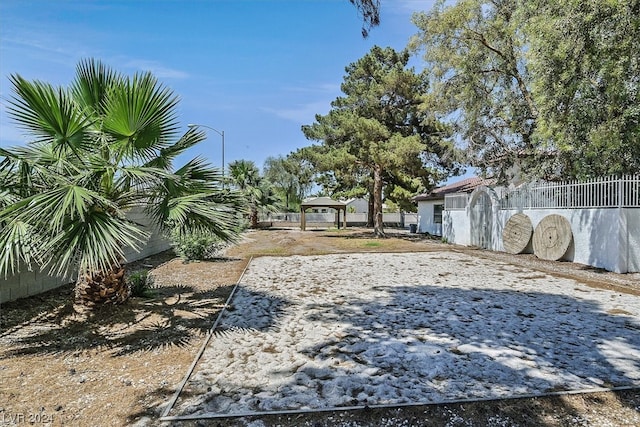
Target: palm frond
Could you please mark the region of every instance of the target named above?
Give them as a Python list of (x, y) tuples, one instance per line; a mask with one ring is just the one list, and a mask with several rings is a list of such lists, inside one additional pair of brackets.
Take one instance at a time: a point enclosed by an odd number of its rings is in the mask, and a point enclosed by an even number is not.
[(71, 86), (71, 92), (76, 101), (82, 109), (87, 110), (88, 114), (100, 117), (105, 116), (105, 102), (108, 93), (116, 82), (123, 77), (101, 62), (93, 59), (87, 59), (81, 61), (76, 68), (76, 77)]
[(45, 191), (61, 181), (68, 182), (66, 178), (78, 173), (83, 167), (68, 160), (73, 159), (78, 160), (77, 156), (70, 156), (62, 157), (53, 152), (51, 145), (33, 143), (27, 146), (17, 147), (7, 150), (2, 150), (5, 157), (0, 164), (0, 179), (2, 183), (0, 187), (10, 187), (12, 192), (24, 198), (39, 192)]
[(0, 209), (4, 209), (8, 206), (12, 205), (18, 201), (19, 197), (8, 189), (0, 187)]
[(156, 78), (149, 73), (135, 75), (132, 79), (125, 79), (119, 84), (115, 85), (106, 100), (105, 116), (103, 122), (103, 130), (113, 136), (115, 141), (114, 146), (118, 148), (124, 157), (136, 161), (147, 161), (156, 157), (159, 150), (168, 146), (170, 140), (176, 136), (178, 129), (176, 117), (176, 107), (178, 99), (171, 90), (159, 84)]
[(36, 136), (36, 141), (51, 143), (55, 151), (63, 153), (71, 152), (77, 154), (86, 146), (85, 129), (91, 125), (91, 120), (78, 109), (67, 92), (61, 88), (55, 89), (49, 84), (37, 81), (33, 82), (28, 81), (18, 75), (11, 75), (10, 80), (16, 94), (9, 102), (8, 114), (23, 128)]
[(185, 134), (175, 143), (166, 147), (161, 149), (156, 157), (147, 162), (146, 166), (161, 168), (168, 170), (172, 169), (172, 165), (174, 158), (183, 153), (183, 152), (206, 139), (206, 133), (203, 131), (196, 128), (189, 128)]
[(11, 76), (15, 96), (10, 102), (9, 113), (16, 122), (33, 136), (33, 141), (24, 147), (0, 148), (0, 270), (6, 274), (17, 270), (25, 263), (37, 263), (55, 274), (90, 273), (108, 269), (123, 260), (125, 247), (137, 248), (148, 235), (140, 226), (125, 218), (128, 208), (144, 206), (154, 223), (162, 228), (175, 227), (183, 233), (200, 231), (214, 234), (224, 240), (233, 240), (236, 236), (237, 213), (245, 209), (245, 202), (238, 192), (224, 188), (221, 169), (211, 168), (202, 158), (195, 158), (174, 172), (172, 163), (177, 156), (207, 137), (203, 131), (192, 128), (180, 136), (176, 116), (178, 98), (149, 73), (137, 74), (131, 78), (118, 74), (100, 62), (90, 59), (79, 63), (75, 80), (67, 90), (37, 81), (29, 82), (18, 75)]
[(198, 188), (208, 188), (210, 189), (222, 183), (223, 177), (222, 170), (218, 168), (210, 166), (204, 158), (196, 157), (188, 162), (182, 167), (175, 171), (176, 176), (183, 180), (189, 180), (188, 184), (191, 186), (199, 184), (203, 186)]
[(108, 271), (111, 266), (120, 264), (124, 259), (124, 247), (129, 246), (135, 250), (139, 249), (141, 243), (148, 237), (148, 233), (144, 232), (137, 226), (124, 218), (99, 211), (92, 211), (86, 215), (84, 221), (75, 221), (67, 223), (60, 233), (47, 241), (45, 246), (47, 258), (43, 261), (53, 274), (66, 276), (76, 271), (80, 274), (91, 274), (101, 271)]
[(30, 270), (34, 264), (41, 265), (41, 259), (37, 256), (42, 252), (37, 247), (37, 243), (44, 241), (39, 238), (37, 231), (26, 222), (18, 220), (10, 220), (3, 225), (4, 221), (0, 217), (0, 245), (3, 249), (0, 253), (0, 272), (5, 278), (18, 272), (21, 266), (25, 265)]
[(238, 211), (233, 209), (228, 205), (222, 205), (208, 200), (205, 195), (200, 194), (196, 194), (171, 199), (168, 204), (165, 212), (163, 212), (164, 222), (180, 235), (185, 235), (188, 233), (210, 233), (225, 241), (235, 241), (238, 237), (235, 227), (238, 222)]

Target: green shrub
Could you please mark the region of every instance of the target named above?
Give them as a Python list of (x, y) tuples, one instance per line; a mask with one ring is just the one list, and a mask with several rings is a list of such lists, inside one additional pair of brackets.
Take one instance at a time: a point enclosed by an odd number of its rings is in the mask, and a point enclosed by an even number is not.
[(153, 297), (155, 293), (152, 288), (153, 283), (153, 279), (149, 275), (147, 270), (138, 270), (133, 272), (128, 276), (127, 280), (129, 284), (131, 291), (131, 296), (136, 297), (140, 297), (149, 298)]
[(242, 217), (238, 219), (238, 222), (235, 228), (235, 231), (239, 234), (249, 229), (250, 224), (248, 218), (247, 218)]
[(215, 236), (206, 234), (189, 234), (185, 236), (176, 236), (175, 233), (172, 237), (172, 243), (177, 254), (186, 261), (199, 260), (204, 260), (213, 258), (227, 245)]

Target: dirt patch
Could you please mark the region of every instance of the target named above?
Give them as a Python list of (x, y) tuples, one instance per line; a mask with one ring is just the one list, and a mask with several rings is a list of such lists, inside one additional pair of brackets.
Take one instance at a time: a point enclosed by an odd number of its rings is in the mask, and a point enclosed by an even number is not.
[[(391, 231), (389, 239), (374, 239), (369, 231), (360, 229), (335, 231), (261, 230), (247, 233), (243, 241), (228, 250), (225, 258), (207, 262), (184, 263), (167, 252), (131, 265), (129, 271), (142, 268), (150, 269), (155, 282), (155, 296), (151, 299), (133, 299), (125, 305), (96, 311), (90, 316), (77, 315), (71, 304), (72, 288), (67, 285), (45, 294), (1, 305), (0, 313), (0, 425), (18, 424), (23, 420), (51, 421), (51, 425), (102, 425), (158, 424), (159, 407), (168, 401), (181, 380), (233, 286), (252, 256), (365, 252), (461, 251), (498, 259), (508, 265), (532, 268), (545, 273), (570, 277), (593, 286), (634, 294), (640, 293), (639, 275), (619, 275), (569, 263), (542, 262), (530, 256), (512, 256), (447, 245), (418, 234)], [(260, 420), (251, 419), (214, 421), (212, 425), (246, 425), (250, 422), (261, 422), (253, 425), (338, 425), (338, 421), (354, 422), (346, 425), (517, 425), (637, 425), (640, 399), (637, 389), (626, 392), (511, 400), (418, 408), (407, 408), (267, 417)], [(507, 417), (515, 422), (503, 424), (488, 421), (494, 417)]]

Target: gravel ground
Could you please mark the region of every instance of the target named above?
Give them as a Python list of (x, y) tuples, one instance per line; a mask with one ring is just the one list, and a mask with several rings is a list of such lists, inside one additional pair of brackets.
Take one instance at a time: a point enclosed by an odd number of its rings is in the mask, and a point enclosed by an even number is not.
[(640, 303), (636, 296), (569, 279), (514, 265), (484, 252), (438, 252), (391, 254), (349, 254), (303, 257), (264, 257), (252, 261), (232, 302), (233, 309), (224, 314), (220, 327), (211, 342), (172, 414), (209, 416), (260, 413), (278, 410), (301, 410), (392, 405), (440, 403), (463, 399), (505, 398), (562, 391), (621, 386), (640, 386)]

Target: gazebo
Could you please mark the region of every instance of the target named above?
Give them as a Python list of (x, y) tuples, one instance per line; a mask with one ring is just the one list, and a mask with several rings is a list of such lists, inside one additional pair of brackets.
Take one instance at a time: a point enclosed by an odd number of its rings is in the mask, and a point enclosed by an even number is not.
[(348, 203), (334, 200), (328, 197), (317, 197), (303, 202), (300, 206), (301, 206), (301, 229), (303, 232), (306, 228), (306, 218), (305, 214), (307, 209), (314, 208), (332, 208), (337, 210), (337, 224), (338, 230), (340, 227), (340, 212), (342, 209), (343, 213), (344, 228), (346, 228), (346, 212), (347, 204)]

